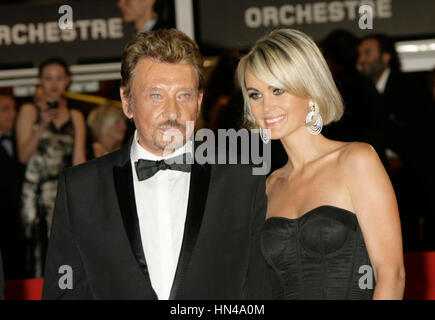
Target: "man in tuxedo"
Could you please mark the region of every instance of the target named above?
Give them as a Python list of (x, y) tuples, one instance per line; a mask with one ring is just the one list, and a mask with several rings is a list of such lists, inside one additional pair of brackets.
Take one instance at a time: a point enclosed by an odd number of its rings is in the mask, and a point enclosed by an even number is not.
[(338, 89), (344, 101), (345, 108), (343, 117), (337, 122), (332, 123), (325, 127), (323, 133), (325, 136), (334, 140), (349, 141), (359, 141), (369, 143), (374, 147), (382, 161), (385, 165), (385, 147), (383, 106), (381, 98), (370, 78), (367, 77), (359, 72), (356, 67), (356, 63), (358, 56), (358, 49), (357, 51), (358, 39), (351, 33), (344, 30), (335, 30), (329, 34), (321, 43), (322, 51), (334, 77)]
[(269, 291), (262, 287), (265, 268), (259, 252), (259, 232), (264, 221), (267, 202), (265, 191), (265, 177), (253, 175), (251, 165), (201, 164), (197, 161), (172, 161), (167, 159), (191, 159), (195, 150), (190, 149), (192, 130), (189, 121), (194, 122), (198, 116), (203, 95), (202, 67), (203, 60), (197, 45), (183, 33), (174, 29), (141, 33), (124, 48), (121, 72), (122, 77), (121, 94), (124, 114), (135, 122), (137, 130), (128, 144), (121, 150), (78, 166), (67, 169), (61, 174), (46, 262), (43, 299), (236, 299), (267, 298)]
[(16, 142), (14, 133), (14, 129), (16, 114), (16, 103), (13, 96), (5, 93), (0, 93), (0, 247), (3, 253), (3, 258), (5, 277), (8, 279), (21, 278), (23, 266), (22, 239), (20, 236), (20, 225), (19, 210), (21, 190), (21, 184), (23, 179), (24, 167), (17, 159)]
[(424, 98), (424, 93), (411, 78), (400, 70), (400, 61), (392, 39), (385, 34), (370, 34), (361, 39), (358, 49), (359, 53), (358, 62), (361, 72), (370, 77), (375, 85), (383, 100), (384, 108), (385, 145), (386, 149), (387, 167), (397, 196), (403, 227), (404, 250), (409, 251), (418, 249), (419, 235), (424, 215), (427, 211), (427, 206), (432, 195), (427, 195), (427, 190), (433, 183), (427, 180), (427, 172), (432, 169), (433, 165), (426, 162), (427, 155), (428, 137), (432, 136), (431, 132), (426, 127), (425, 121), (430, 121), (428, 106)]
[(387, 36), (382, 34), (370, 34), (361, 39), (358, 49), (359, 53), (358, 60), (358, 64), (360, 71), (371, 79), (379, 93), (383, 97), (386, 137), (386, 154), (390, 164), (390, 171), (393, 175), (412, 156), (412, 144), (415, 143), (410, 137), (409, 132), (412, 128), (414, 120), (419, 113), (417, 109), (423, 105), (417, 102), (421, 99), (418, 89), (407, 78), (400, 70), (400, 61), (394, 46), (394, 42)]

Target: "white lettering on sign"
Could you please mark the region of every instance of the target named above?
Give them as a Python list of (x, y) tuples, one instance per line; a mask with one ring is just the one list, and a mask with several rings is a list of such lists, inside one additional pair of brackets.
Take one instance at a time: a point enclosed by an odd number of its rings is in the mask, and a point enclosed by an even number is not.
[(319, 24), (331, 22), (339, 22), (347, 20), (352, 21), (357, 20), (361, 18), (359, 11), (360, 6), (369, 6), (371, 9), (371, 18), (385, 19), (392, 17), (392, 0), (346, 0), (342, 1), (332, 1), (330, 2), (322, 1), (310, 3), (290, 4), (286, 4), (279, 6), (250, 7), (245, 10), (245, 24), (248, 28), (271, 27), (299, 25), (304, 24)]
[(117, 17), (102, 19), (80, 20), (74, 21), (72, 30), (67, 28), (63, 29), (59, 28), (59, 21), (54, 21), (34, 23), (25, 24), (19, 23), (12, 25), (0, 25), (0, 47), (4, 46), (34, 44), (67, 42), (106, 39), (119, 39), (123, 37), (123, 29), (122, 18)]

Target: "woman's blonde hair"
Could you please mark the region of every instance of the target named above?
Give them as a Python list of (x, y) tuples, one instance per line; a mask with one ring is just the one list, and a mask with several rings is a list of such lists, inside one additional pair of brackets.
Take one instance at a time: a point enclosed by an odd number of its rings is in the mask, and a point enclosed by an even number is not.
[(340, 119), (344, 110), (342, 99), (335, 84), (328, 66), (318, 47), (309, 36), (299, 31), (292, 29), (278, 29), (259, 39), (249, 53), (240, 60), (237, 71), (244, 98), (245, 124), (248, 128), (258, 127), (250, 108), (245, 82), (245, 74), (248, 69), (259, 80), (273, 87), (283, 89), (290, 94), (305, 99), (312, 99), (315, 103), (315, 114), (308, 126), (316, 122), (319, 112), (322, 116), (324, 125)]
[(94, 141), (100, 141), (102, 137), (106, 134), (109, 127), (114, 124), (121, 119), (126, 119), (120, 107), (110, 104), (104, 104), (106, 105), (101, 105), (93, 109), (89, 114), (87, 118), (87, 123), (91, 131)]

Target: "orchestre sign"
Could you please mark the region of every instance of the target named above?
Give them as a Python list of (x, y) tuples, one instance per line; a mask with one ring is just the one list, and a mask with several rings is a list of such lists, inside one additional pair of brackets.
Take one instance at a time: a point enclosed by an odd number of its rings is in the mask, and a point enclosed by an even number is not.
[(0, 67), (7, 67), (8, 65), (35, 64), (50, 56), (60, 56), (72, 62), (83, 61), (95, 62), (112, 60), (120, 60), (123, 48), (128, 41), (134, 36), (134, 29), (123, 22), (116, 0), (99, 1), (73, 2), (70, 5), (72, 16), (72, 28), (61, 28), (62, 16), (59, 12), (59, 4), (35, 5), (0, 5)]
[(123, 22), (121, 17), (115, 17), (111, 18), (105, 19), (79, 20), (73, 22), (74, 29), (70, 29), (62, 30), (59, 28), (58, 21), (23, 24), (24, 23), (18, 23), (11, 26), (5, 25), (0, 25), (0, 46), (22, 45), (26, 44), (45, 43), (72, 42), (78, 40), (83, 41), (87, 40), (110, 39), (119, 39), (123, 38)]
[[(223, 48), (245, 47), (250, 46), (261, 36), (274, 28), (283, 27), (296, 28), (309, 34), (316, 40), (321, 40), (330, 32), (336, 29), (344, 29), (360, 35), (372, 32), (381, 32), (400, 37), (420, 35), (431, 35), (435, 34), (433, 19), (435, 12), (435, 0), (419, 0), (415, 2), (407, 0), (334, 0), (326, 1), (282, 0), (245, 0), (231, 1), (197, 0), (198, 9), (197, 16), (199, 23), (199, 33), (198, 37), (201, 44), (212, 47)], [(359, 28), (358, 20), (362, 17), (359, 12), (360, 6), (370, 5), (373, 16), (373, 30), (363, 30)]]
[(250, 28), (267, 27), (289, 26), (307, 24), (317, 24), (331, 22), (340, 22), (346, 20), (352, 21), (358, 18), (358, 9), (362, 2), (365, 4), (370, 3), (373, 10), (373, 18), (391, 18), (392, 14), (391, 7), (391, 0), (379, 0), (377, 1), (333, 1), (329, 3), (325, 2), (306, 3), (306, 4), (299, 3), (294, 5), (290, 4), (285, 4), (281, 6), (250, 7), (246, 9), (244, 17), (246, 26)]

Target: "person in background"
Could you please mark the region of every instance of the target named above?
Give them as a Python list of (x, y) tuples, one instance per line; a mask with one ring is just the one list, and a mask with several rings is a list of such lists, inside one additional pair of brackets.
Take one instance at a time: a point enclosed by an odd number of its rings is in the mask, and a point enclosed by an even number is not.
[[(235, 92), (240, 91), (235, 78), (235, 73), (240, 54), (237, 50), (229, 50), (223, 52), (219, 57), (216, 65), (212, 71), (205, 86), (205, 94), (203, 104), (202, 116), (208, 127), (215, 132), (219, 129), (228, 129), (232, 128), (238, 130), (243, 118), (241, 112), (238, 118), (234, 116), (223, 117), (223, 113), (228, 106), (232, 96)], [(242, 109), (243, 104), (238, 107)]]
[(359, 53), (357, 63), (360, 71), (371, 79), (377, 90), (382, 96), (385, 109), (386, 153), (389, 164), (390, 173), (393, 175), (401, 168), (412, 155), (411, 145), (413, 140), (409, 138), (408, 132), (412, 126), (412, 122), (417, 112), (419, 98), (418, 91), (415, 87), (400, 70), (400, 61), (393, 42), (388, 36), (381, 34), (372, 34), (361, 38), (358, 48)]
[(43, 273), (43, 267), (48, 237), (50, 232), (52, 217), (56, 195), (58, 178), (61, 171), (66, 167), (86, 162), (85, 150), (86, 132), (85, 120), (81, 112), (68, 108), (68, 102), (63, 96), (70, 83), (70, 71), (64, 59), (54, 57), (46, 60), (39, 67), (39, 80), (40, 86), (35, 95), (34, 102), (23, 104), (18, 114), (16, 130), (18, 158), (20, 162), (26, 165), (22, 190), (21, 209), (21, 215), (26, 243), (26, 265), (28, 276), (41, 277)]
[(427, 147), (423, 143), (426, 139), (425, 124), (422, 124), (422, 119), (429, 119), (427, 103), (424, 98), (424, 93), (409, 76), (402, 72), (400, 60), (393, 40), (385, 34), (370, 34), (361, 39), (358, 48), (359, 54), (357, 63), (361, 72), (369, 77), (375, 85), (383, 100), (384, 109), (384, 119), (386, 158), (387, 168), (397, 195), (402, 222), (405, 251), (418, 249), (422, 239), (421, 234), (426, 206), (424, 196), (424, 189), (426, 174), (421, 159), (428, 156), (425, 151)]
[(381, 97), (370, 79), (363, 75), (357, 70), (356, 65), (358, 54), (357, 48), (358, 40), (353, 34), (344, 30), (337, 30), (332, 32), (322, 41), (320, 46), (325, 59), (329, 66), (345, 106), (343, 117), (337, 122), (332, 123), (324, 128), (324, 135), (329, 138), (335, 140), (348, 141), (357, 141), (369, 143), (374, 147), (382, 161), (385, 165), (384, 110)]
[(121, 108), (113, 105), (102, 105), (92, 110), (89, 114), (87, 119), (87, 123), (91, 131), (94, 141), (92, 145), (93, 157), (96, 158), (120, 149), (124, 140), (127, 127), (126, 120)]
[(21, 278), (23, 274), (22, 265), (23, 267), (22, 239), (20, 236), (20, 222), (19, 213), (21, 186), (23, 177), (24, 167), (17, 159), (16, 140), (14, 129), (16, 117), (16, 103), (15, 99), (12, 95), (5, 93), (0, 93), (0, 247), (3, 254), (5, 279), (14, 279)]
[[(422, 158), (424, 162), (423, 164), (426, 174), (426, 185), (424, 188), (426, 195), (426, 199), (425, 204), (432, 204), (432, 198), (435, 193), (435, 186), (433, 182), (435, 181), (435, 169), (433, 161), (433, 157), (426, 157), (428, 156)], [(435, 250), (435, 214), (432, 210), (427, 210), (427, 214), (425, 218), (424, 230), (425, 250)], [(430, 119), (435, 119), (435, 67), (432, 70), (428, 72), (427, 79), (427, 91), (429, 110), (427, 118)], [(422, 142), (426, 147), (434, 143), (434, 133), (431, 126), (424, 126), (425, 132), (425, 138)]]
[[(395, 194), (387, 174), (375, 150), (369, 144), (358, 142), (344, 142), (327, 139), (321, 134), (322, 126), (340, 119), (343, 113), (343, 103), (326, 62), (317, 46), (305, 33), (292, 29), (278, 29), (259, 39), (251, 50), (239, 63), (238, 73), (245, 101), (246, 118), (253, 128), (260, 128), (263, 137), (267, 134), (269, 139), (280, 139), (288, 155), (288, 163), (272, 173), (266, 180), (267, 208), (266, 222), (263, 226), (260, 243), (264, 257), (268, 264), (274, 299), (403, 299), (405, 279), (400, 222)], [(361, 268), (371, 280), (369, 285), (362, 285)]]
[(169, 28), (174, 27), (173, 18), (173, 13), (170, 9), (170, 1), (166, 0), (118, 0), (118, 6), (126, 23), (132, 23), (137, 32), (144, 32), (152, 30)]

